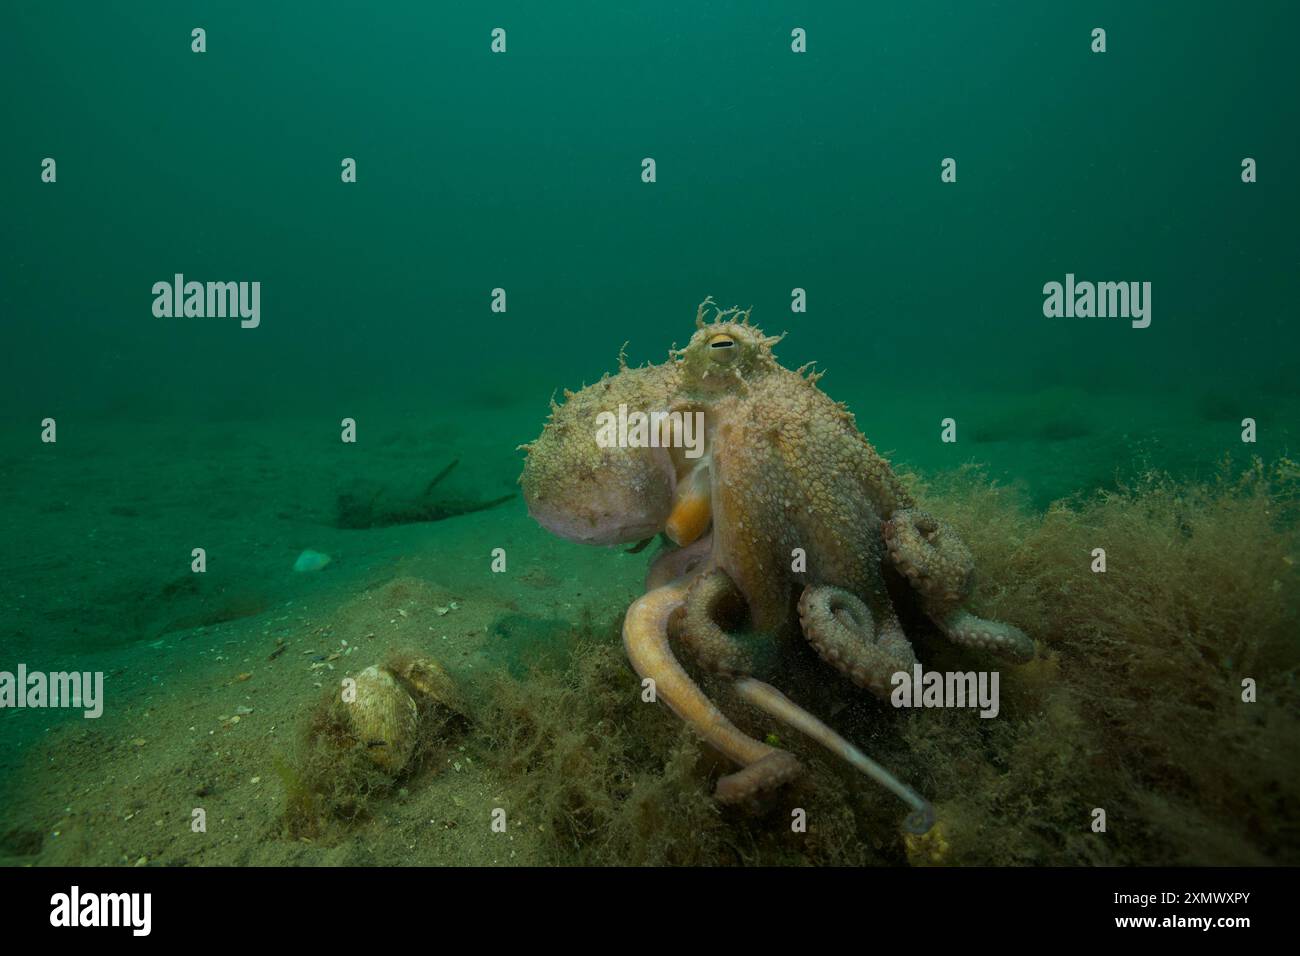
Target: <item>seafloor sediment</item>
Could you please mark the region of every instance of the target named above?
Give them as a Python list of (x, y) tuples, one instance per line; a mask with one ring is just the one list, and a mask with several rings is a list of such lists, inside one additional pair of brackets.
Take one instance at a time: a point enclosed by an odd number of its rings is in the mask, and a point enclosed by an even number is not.
[[(533, 526), (519, 501), (441, 521), (353, 531), (333, 520), (340, 486), (357, 475), (402, 484), (459, 456), (456, 495), (490, 497), (511, 493), (519, 462), (512, 445), (535, 428), (538, 410), (468, 411), (442, 426), (395, 419), (360, 461), (291, 421), (172, 425), (89, 424), (51, 453), (6, 436), (6, 537), (4, 658), (33, 667), (104, 671), (108, 701), (98, 721), (50, 711), (0, 711), (0, 858), (7, 864), (440, 864), (661, 863), (1246, 864), (1300, 861), (1293, 822), (1300, 799), (1297, 615), (1296, 469), (1276, 445), (1219, 466), (1232, 424), (1190, 415), (1184, 433), (1107, 426), (1114, 416), (1039, 422), (1041, 437), (1025, 443), (1003, 427), (1013, 408), (1035, 405), (1022, 397), (988, 405), (953, 461), (929, 459), (920, 442), (894, 458), (920, 496), (963, 531), (980, 566), (979, 608), (1033, 633), (1045, 655), (1027, 667), (1003, 667), (1001, 714), (990, 721), (968, 711), (893, 711), (827, 672), (812, 655), (781, 676), (784, 686), (936, 803), (942, 824), (927, 842), (905, 841), (898, 802), (795, 740), (783, 739), (812, 767), (807, 779), (766, 807), (722, 811), (707, 796), (721, 765), (660, 708), (643, 706), (618, 647), (618, 623), (652, 556), (568, 545)], [(336, 681), (404, 651), (436, 657), (466, 692), (472, 719), (441, 730), (397, 780), (364, 774), (341, 804), (293, 804), (314, 713)], [(858, 421), (885, 451), (929, 410), (900, 400), (897, 415), (877, 403)], [(918, 654), (933, 669), (974, 669), (988, 662), (918, 633)], [(294, 557), (308, 547), (333, 557), (321, 572), (293, 574)], [(780, 732), (718, 689), (720, 699), (757, 733)], [(191, 548), (205, 546), (210, 568), (201, 578), (188, 571)], [(807, 833), (790, 832), (789, 802), (808, 811)], [(1107, 547), (1107, 574), (1089, 571), (1090, 551)], [(1241, 703), (1242, 679), (1257, 682), (1258, 702)], [(1090, 829), (1095, 807), (1107, 809), (1107, 833)], [(507, 552), (505, 573), (490, 569), (496, 547)], [(206, 832), (193, 830), (194, 810), (204, 810)]]

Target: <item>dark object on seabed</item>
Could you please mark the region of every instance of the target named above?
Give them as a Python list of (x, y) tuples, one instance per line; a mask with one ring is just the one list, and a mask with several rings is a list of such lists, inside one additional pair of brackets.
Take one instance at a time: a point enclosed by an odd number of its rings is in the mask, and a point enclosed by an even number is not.
[(337, 499), (336, 526), (343, 529), (363, 529), (442, 520), (495, 507), (515, 497), (514, 493), (491, 499), (483, 500), (449, 497), (434, 497), (435, 489), (459, 463), (458, 459), (451, 462), (419, 491), (405, 491), (364, 479), (352, 483)]

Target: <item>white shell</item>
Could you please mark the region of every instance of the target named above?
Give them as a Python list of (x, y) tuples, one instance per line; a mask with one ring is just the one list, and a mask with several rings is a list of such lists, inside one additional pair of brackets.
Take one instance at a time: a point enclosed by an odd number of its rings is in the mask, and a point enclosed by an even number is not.
[(342, 703), (350, 728), (371, 761), (388, 773), (397, 775), (405, 768), (412, 755), (417, 741), (418, 711), (415, 701), (390, 673), (372, 664), (355, 677), (355, 700)]

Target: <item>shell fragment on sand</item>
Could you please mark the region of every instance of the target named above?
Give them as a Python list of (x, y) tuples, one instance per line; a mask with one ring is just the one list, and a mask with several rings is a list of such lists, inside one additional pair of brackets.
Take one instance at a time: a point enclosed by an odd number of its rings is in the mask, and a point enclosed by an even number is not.
[(309, 549), (302, 552), (294, 563), (293, 570), (297, 572), (310, 572), (320, 570), (330, 564), (332, 559), (329, 555)]

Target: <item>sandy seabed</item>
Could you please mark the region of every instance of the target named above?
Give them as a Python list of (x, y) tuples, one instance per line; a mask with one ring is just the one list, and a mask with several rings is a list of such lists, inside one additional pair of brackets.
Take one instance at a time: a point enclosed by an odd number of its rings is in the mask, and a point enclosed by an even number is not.
[[(1109, 759), (1104, 748), (1053, 754), (1046, 742), (1097, 715), (1088, 683), (1071, 683), (1071, 647), (1046, 647), (1047, 660), (1004, 692), (1008, 731), (923, 712), (899, 717), (834, 685), (827, 716), (950, 811), (954, 848), (909, 845), (898, 833), (899, 806), (801, 748), (838, 838), (822, 833), (815, 852), (762, 838), (763, 829), (785, 829), (784, 814), (721, 814), (706, 801), (710, 777), (722, 769), (663, 716), (592, 712), (599, 691), (635, 697), (634, 675), (615, 665), (620, 613), (637, 594), (652, 554), (585, 548), (552, 538), (529, 520), (520, 497), (492, 509), (436, 521), (360, 530), (337, 528), (338, 496), (361, 482), (415, 494), (448, 462), (460, 463), (437, 492), (456, 502), (512, 493), (522, 457), (513, 446), (535, 436), (546, 408), (453, 409), (440, 418), (385, 410), (359, 416), (359, 444), (342, 444), (335, 421), (317, 419), (134, 423), (60, 419), (58, 445), (42, 446), (37, 428), (3, 427), (4, 520), (2, 669), (103, 671), (106, 701), (99, 720), (51, 710), (0, 710), (0, 861), (8, 865), (542, 864), (560, 862), (1265, 862), (1296, 859), (1295, 752), (1273, 754), (1274, 833), (1210, 832), (1129, 837), (1122, 852), (1088, 848), (1089, 833), (1024, 834), (1024, 852), (977, 852), (978, 813), (998, 813), (962, 792), (955, 754), (932, 742), (937, 733), (977, 749), (965, 779), (988, 797), (1007, 776), (1006, 760), (1078, 763), (1041, 770), (1046, 780)], [(1187, 409), (1162, 414), (1053, 393), (967, 400), (956, 447), (938, 445), (939, 422), (952, 408), (942, 395), (849, 402), (868, 437), (934, 493), (942, 511), (944, 476), (974, 460), (982, 487), (1019, 486), (1016, 507), (1042, 521), (1053, 499), (1111, 488), (1150, 465), (1208, 481), (1225, 453), (1247, 462), (1236, 422)], [(357, 817), (306, 835), (285, 818), (291, 766), (323, 697), (342, 679), (397, 653), (417, 653), (437, 659), (477, 705), (481, 725), (443, 742), (417, 768), (367, 800)], [(646, 779), (685, 804), (680, 818), (707, 828), (713, 856), (672, 850), (681, 833), (632, 797)], [(1022, 582), (993, 581), (985, 601), (1016, 620), (1008, 598)], [(320, 572), (295, 573), (294, 560), (307, 548), (332, 557)], [(1273, 673), (1294, 673), (1297, 647), (1271, 648)], [(1258, 453), (1280, 458), (1289, 438), (1274, 427)], [(1292, 602), (1296, 580), (1281, 567), (1271, 586)], [(597, 743), (582, 722), (607, 720), (619, 730)], [(977, 494), (956, 509), (967, 518), (986, 516)], [(941, 661), (976, 667), (979, 659), (935, 650)], [(189, 569), (194, 547), (206, 550), (206, 573)], [(495, 548), (505, 548), (507, 570), (492, 572)], [(206, 833), (192, 828), (196, 808), (206, 814)], [(1296, 718), (1292, 689), (1279, 716)], [(505, 809), (505, 833), (491, 827), (497, 809)], [(532, 687), (539, 713), (522, 713)], [(573, 747), (598, 756), (575, 765)], [(1143, 784), (1141, 800), (1163, 791)]]

